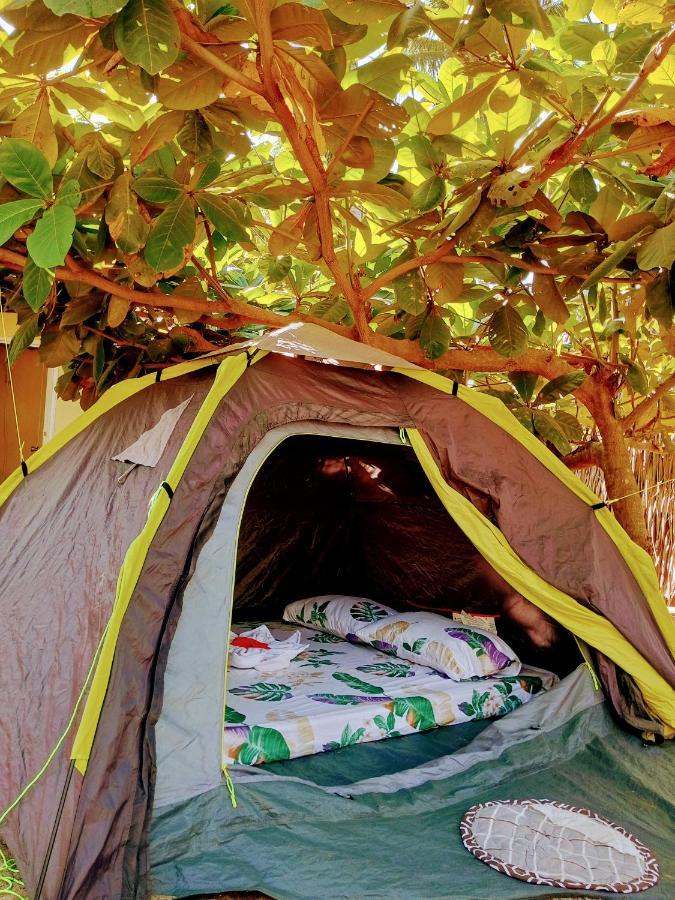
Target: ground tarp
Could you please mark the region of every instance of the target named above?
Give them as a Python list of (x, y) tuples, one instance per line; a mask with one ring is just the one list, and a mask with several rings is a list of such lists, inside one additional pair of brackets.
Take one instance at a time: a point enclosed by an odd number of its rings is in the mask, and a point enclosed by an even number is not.
[(618, 728), (597, 695), (593, 698), (588, 672), (577, 670), (556, 690), (482, 729), (478, 722), (296, 760), (247, 773), (236, 782), (237, 808), (232, 808), (225, 788), (204, 793), (190, 801), (155, 810), (150, 845), (152, 892), (180, 896), (214, 892), (226, 884), (229, 890), (260, 890), (280, 900), (344, 900), (349, 897), (407, 900), (410, 896), (464, 900), (536, 897), (576, 893), (528, 885), (498, 874), (468, 854), (461, 843), (458, 822), (472, 804), (499, 799), (548, 798), (594, 810), (626, 828), (654, 851), (661, 868), (661, 882), (648, 895), (651, 900), (670, 900), (675, 894), (675, 746), (647, 746)]

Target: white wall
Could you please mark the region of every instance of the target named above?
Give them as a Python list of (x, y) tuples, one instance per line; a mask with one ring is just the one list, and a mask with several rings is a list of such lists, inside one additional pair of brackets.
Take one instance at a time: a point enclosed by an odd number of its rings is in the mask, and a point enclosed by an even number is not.
[[(53, 390), (61, 369), (48, 369), (45, 403), (45, 411), (43, 427), (43, 443), (47, 441), (80, 415), (82, 411), (78, 402), (64, 401), (58, 398)], [(10, 341), (16, 330), (17, 324), (16, 314), (12, 313), (0, 314), (0, 352), (4, 352), (5, 340)]]

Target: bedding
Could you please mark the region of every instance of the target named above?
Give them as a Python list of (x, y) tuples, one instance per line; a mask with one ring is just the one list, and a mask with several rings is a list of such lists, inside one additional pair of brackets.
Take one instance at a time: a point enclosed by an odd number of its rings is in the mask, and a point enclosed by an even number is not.
[(397, 657), (430, 667), (458, 681), (499, 675), (518, 675), (521, 665), (516, 654), (497, 634), (479, 628), (466, 626), (433, 612), (394, 613), (373, 623), (360, 627), (355, 636), (359, 642), (372, 644), (376, 648)]
[[(456, 682), (428, 667), (395, 658), (372, 647), (348, 642), (334, 635), (289, 623), (269, 624), (272, 635), (281, 641), (299, 629), (301, 642), (310, 646), (285, 669), (269, 677), (256, 670), (230, 669), (227, 679), (227, 698), (223, 742), (223, 763), (255, 765), (335, 750), (352, 745), (425, 731), (436, 727), (502, 715), (522, 705), (557, 682), (557, 676), (543, 670), (523, 667), (519, 675), (500, 675), (471, 682)], [(251, 626), (232, 626), (237, 634)]]
[(287, 605), (283, 614), (283, 620), (330, 633), (343, 638), (353, 638), (361, 628), (396, 614), (393, 609), (370, 599), (343, 595), (323, 595), (296, 601)]

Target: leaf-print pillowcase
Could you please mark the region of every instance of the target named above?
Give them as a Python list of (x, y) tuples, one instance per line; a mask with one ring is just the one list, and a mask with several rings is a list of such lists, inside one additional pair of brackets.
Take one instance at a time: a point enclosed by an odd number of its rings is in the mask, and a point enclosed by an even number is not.
[(296, 601), (287, 605), (283, 614), (284, 621), (325, 632), (356, 642), (356, 633), (365, 626), (374, 624), (396, 614), (393, 609), (366, 598), (338, 595), (323, 595)]
[(370, 644), (377, 649), (434, 669), (457, 681), (489, 677), (496, 675), (516, 675), (520, 672), (521, 664), (513, 650), (495, 634), (482, 629), (462, 625), (440, 615), (429, 612), (397, 613), (361, 628), (356, 636), (360, 642)]

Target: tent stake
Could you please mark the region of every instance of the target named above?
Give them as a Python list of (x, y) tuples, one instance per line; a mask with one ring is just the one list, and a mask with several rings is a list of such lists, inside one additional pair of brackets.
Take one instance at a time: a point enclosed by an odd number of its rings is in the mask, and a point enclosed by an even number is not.
[(36, 889), (35, 900), (40, 900), (40, 899), (58, 830), (74, 768), (74, 760), (71, 759), (62, 791), (47, 850)]

